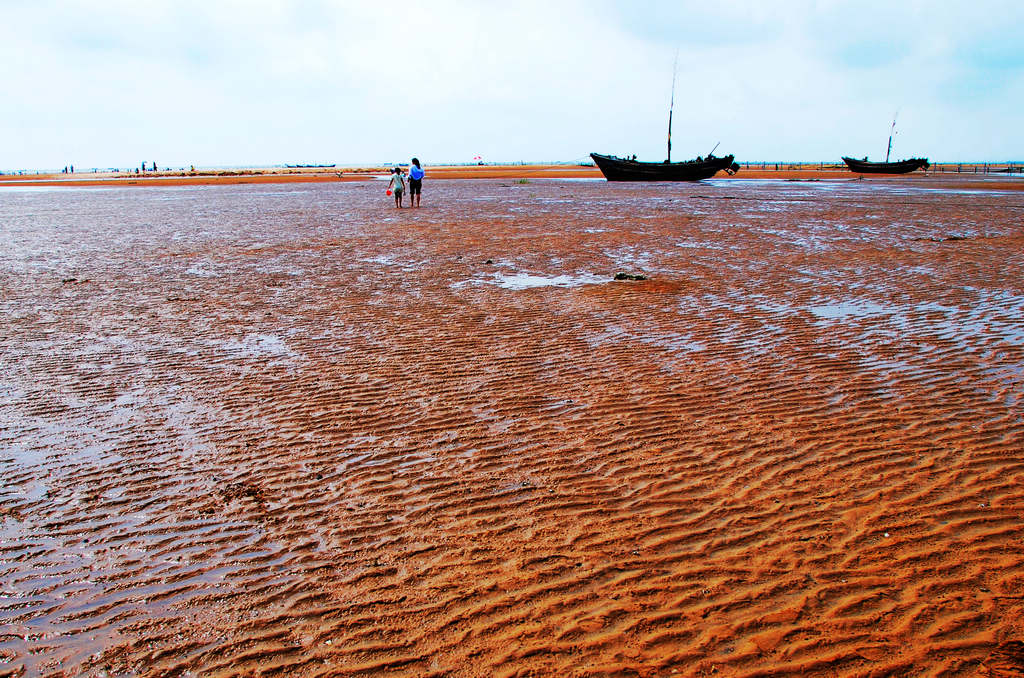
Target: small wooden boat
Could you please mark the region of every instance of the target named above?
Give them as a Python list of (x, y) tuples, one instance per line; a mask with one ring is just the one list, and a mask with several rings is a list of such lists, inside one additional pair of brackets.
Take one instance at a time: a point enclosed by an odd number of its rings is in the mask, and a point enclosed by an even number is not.
[(735, 162), (732, 154), (720, 158), (710, 155), (706, 158), (698, 158), (693, 160), (673, 163), (666, 161), (661, 163), (640, 161), (595, 153), (589, 154), (608, 181), (696, 181), (709, 178), (724, 170), (730, 175), (739, 170), (739, 165)]
[(927, 169), (930, 165), (927, 158), (913, 158), (906, 160), (891, 162), (871, 162), (866, 159), (860, 160), (843, 156), (843, 160), (851, 171), (858, 173), (873, 174), (905, 174), (921, 168)]
[(928, 158), (912, 158), (905, 160), (889, 162), (892, 145), (892, 139), (895, 132), (896, 117), (894, 117), (890, 132), (885, 162), (869, 162), (866, 157), (860, 160), (844, 156), (842, 158), (852, 172), (870, 174), (905, 174), (921, 168), (927, 169), (930, 165)]

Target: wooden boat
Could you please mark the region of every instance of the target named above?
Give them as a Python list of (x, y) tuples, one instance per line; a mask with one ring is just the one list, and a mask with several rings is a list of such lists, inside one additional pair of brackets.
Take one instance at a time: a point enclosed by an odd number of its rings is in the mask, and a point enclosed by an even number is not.
[(873, 174), (905, 174), (921, 168), (927, 169), (930, 165), (927, 158), (913, 158), (906, 160), (891, 162), (871, 162), (866, 159), (860, 160), (843, 156), (843, 160), (851, 171), (858, 173)]
[(644, 162), (633, 159), (595, 153), (589, 154), (608, 181), (696, 181), (709, 178), (723, 170), (730, 174), (734, 174), (740, 169), (732, 154), (720, 158), (713, 155), (718, 143), (706, 158), (699, 157), (688, 161), (671, 163), (671, 137), (676, 69), (674, 64), (672, 91), (668, 124), (667, 159), (663, 162)]
[(693, 160), (673, 163), (666, 161), (661, 163), (653, 162), (644, 162), (613, 156), (591, 153), (590, 155), (608, 181), (696, 181), (709, 178), (723, 170), (732, 175), (740, 169), (732, 154), (720, 158), (710, 155), (706, 158), (698, 158)]
[(860, 160), (844, 156), (842, 158), (851, 171), (858, 173), (875, 174), (905, 174), (921, 168), (927, 169), (930, 165), (928, 158), (914, 158), (893, 162), (889, 162), (896, 120), (895, 115), (890, 132), (885, 162), (869, 162), (866, 157)]

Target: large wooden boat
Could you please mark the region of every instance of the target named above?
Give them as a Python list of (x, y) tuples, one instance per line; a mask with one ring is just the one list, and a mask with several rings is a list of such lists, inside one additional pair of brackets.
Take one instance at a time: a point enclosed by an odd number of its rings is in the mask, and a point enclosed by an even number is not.
[(845, 156), (841, 157), (851, 171), (858, 173), (873, 174), (905, 174), (921, 168), (927, 169), (930, 165), (928, 158), (912, 158), (905, 160), (889, 162), (892, 145), (892, 141), (895, 130), (896, 119), (895, 115), (890, 131), (886, 156), (886, 160), (882, 162), (870, 162), (866, 158), (859, 160)]
[(661, 163), (640, 161), (595, 153), (589, 154), (608, 181), (696, 181), (712, 177), (718, 172), (723, 170), (732, 175), (740, 169), (732, 154), (720, 158), (712, 155), (688, 161), (672, 163), (667, 161)]
[(672, 119), (674, 104), (674, 89), (676, 77), (676, 67), (674, 63), (672, 90), (668, 123), (667, 158), (664, 162), (649, 162), (637, 161), (634, 155), (632, 159), (596, 153), (589, 154), (608, 181), (696, 181), (709, 178), (723, 170), (730, 174), (734, 174), (740, 169), (732, 154), (719, 158), (713, 155), (719, 144), (704, 158), (700, 157), (687, 161), (671, 163), (671, 141)]
[(927, 169), (930, 165), (927, 158), (913, 158), (906, 160), (891, 162), (871, 162), (866, 159), (860, 160), (843, 156), (843, 160), (851, 171), (858, 173), (883, 174), (905, 174), (921, 168)]

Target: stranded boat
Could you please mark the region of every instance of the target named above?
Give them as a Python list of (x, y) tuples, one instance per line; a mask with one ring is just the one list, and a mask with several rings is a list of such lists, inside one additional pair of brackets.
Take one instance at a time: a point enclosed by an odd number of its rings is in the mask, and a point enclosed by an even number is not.
[(869, 162), (866, 156), (862, 161), (849, 157), (843, 156), (842, 159), (847, 165), (851, 171), (859, 173), (884, 174), (905, 174), (921, 168), (927, 169), (930, 165), (928, 158), (912, 158), (905, 160), (889, 162), (896, 119), (894, 116), (890, 132), (885, 162)]
[(866, 159), (860, 160), (844, 156), (842, 159), (847, 165), (851, 171), (859, 173), (896, 174), (902, 174), (911, 172), (921, 168), (927, 169), (930, 165), (928, 159), (924, 158), (913, 158), (906, 160), (891, 162), (871, 162)]
[(706, 158), (699, 158), (688, 161), (672, 163), (667, 160), (661, 163), (640, 161), (595, 153), (589, 154), (608, 181), (696, 181), (712, 177), (721, 169), (732, 175), (739, 170), (739, 165), (735, 162), (732, 154), (720, 158), (710, 155)]
[(698, 157), (693, 160), (671, 163), (671, 141), (672, 115), (674, 104), (674, 89), (676, 77), (676, 69), (674, 64), (672, 91), (668, 123), (667, 158), (664, 162), (649, 162), (637, 161), (634, 155), (632, 159), (596, 153), (589, 154), (608, 181), (696, 181), (712, 177), (722, 169), (732, 176), (740, 169), (732, 154), (720, 158), (713, 155), (715, 149), (705, 158)]

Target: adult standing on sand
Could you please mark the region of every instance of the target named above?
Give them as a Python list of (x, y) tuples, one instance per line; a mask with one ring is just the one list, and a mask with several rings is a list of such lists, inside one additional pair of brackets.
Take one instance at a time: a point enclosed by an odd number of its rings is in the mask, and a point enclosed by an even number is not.
[(425, 173), (420, 164), (418, 158), (413, 157), (411, 160), (411, 165), (409, 173), (410, 207), (419, 207), (420, 203), (420, 199), (422, 182)]
[(405, 185), (403, 176), (400, 168), (396, 167), (393, 171), (388, 187), (389, 190), (393, 188), (395, 203), (397, 208), (402, 208), (402, 197)]

